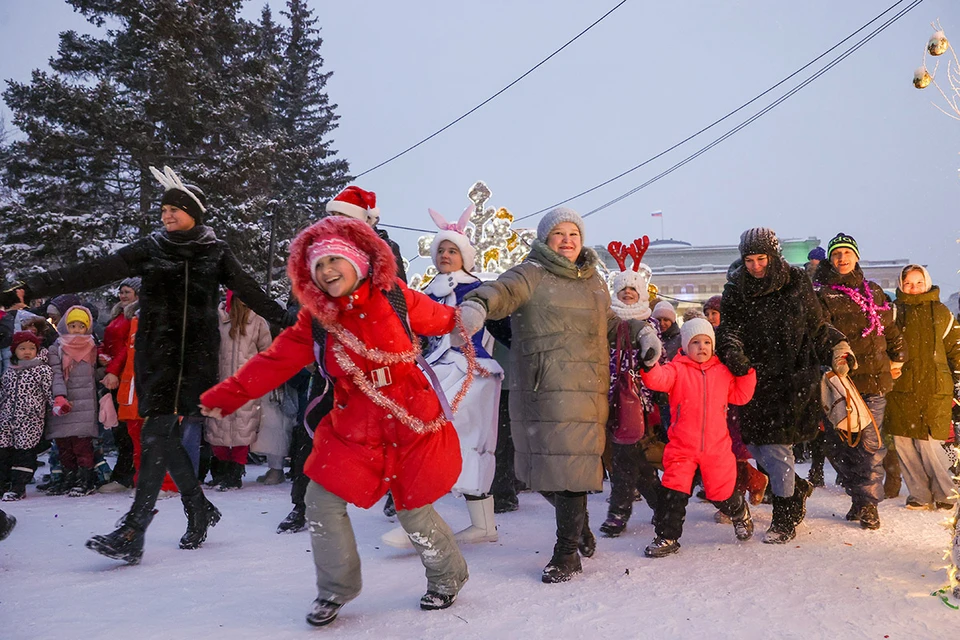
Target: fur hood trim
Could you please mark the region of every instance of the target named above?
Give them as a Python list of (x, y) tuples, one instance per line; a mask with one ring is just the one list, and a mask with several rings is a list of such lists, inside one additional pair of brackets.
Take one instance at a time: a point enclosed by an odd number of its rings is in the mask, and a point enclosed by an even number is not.
[(341, 216), (329, 216), (302, 231), (291, 244), (287, 272), (292, 283), (295, 297), (325, 326), (334, 322), (340, 310), (335, 300), (319, 289), (312, 279), (307, 254), (309, 247), (316, 242), (328, 238), (339, 237), (354, 243), (361, 251), (369, 256), (371, 269), (368, 279), (376, 289), (387, 290), (393, 287), (396, 281), (397, 265), (391, 249), (367, 223)]

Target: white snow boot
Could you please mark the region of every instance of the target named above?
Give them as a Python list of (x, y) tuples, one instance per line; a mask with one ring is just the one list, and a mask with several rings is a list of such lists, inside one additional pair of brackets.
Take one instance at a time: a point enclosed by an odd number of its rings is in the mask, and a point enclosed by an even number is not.
[(413, 549), (413, 545), (406, 531), (400, 526), (398, 526), (387, 532), (381, 536), (381, 541), (385, 544), (389, 546), (401, 549)]
[(469, 543), (496, 542), (498, 538), (494, 517), (494, 500), (491, 495), (481, 500), (467, 500), (466, 504), (471, 521), (471, 526), (455, 534), (455, 538), (458, 543)]

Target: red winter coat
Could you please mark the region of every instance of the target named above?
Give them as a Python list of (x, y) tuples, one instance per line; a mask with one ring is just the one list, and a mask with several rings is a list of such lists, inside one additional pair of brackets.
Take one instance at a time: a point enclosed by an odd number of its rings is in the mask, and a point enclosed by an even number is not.
[(99, 348), (99, 355), (107, 360), (105, 367), (106, 373), (115, 375), (119, 378), (123, 372), (127, 356), (127, 345), (131, 322), (139, 306), (136, 302), (129, 304), (126, 308), (120, 307), (119, 312), (105, 328), (103, 340)]
[(642, 380), (651, 390), (668, 392), (672, 419), (663, 456), (663, 486), (689, 494), (696, 469), (700, 467), (707, 499), (717, 501), (725, 500), (732, 495), (736, 479), (736, 462), (726, 421), (728, 404), (743, 405), (751, 400), (756, 386), (756, 372), (752, 369), (743, 377), (734, 377), (715, 355), (702, 365), (681, 353), (665, 366), (656, 365), (648, 372), (641, 372)]
[[(206, 407), (220, 407), (225, 415), (282, 384), (314, 360), (313, 318), (332, 329), (349, 331), (367, 347), (390, 352), (406, 352), (412, 346), (397, 315), (381, 291), (397, 285), (406, 298), (411, 329), (415, 334), (428, 336), (449, 333), (454, 327), (456, 310), (410, 290), (395, 277), (396, 267), (391, 249), (365, 224), (345, 217), (329, 217), (304, 230), (291, 247), (289, 272), (297, 299), (303, 304), (297, 323), (280, 334), (268, 350), (252, 358), (235, 375), (200, 396)], [(390, 489), (398, 509), (410, 510), (430, 504), (449, 492), (461, 471), (460, 443), (449, 420), (436, 431), (419, 434), (372, 401), (334, 359), (334, 345), (339, 341), (331, 330), (325, 347), (324, 368), (335, 380), (333, 409), (316, 428), (312, 451), (305, 465), (306, 475), (332, 493), (361, 508), (370, 508)], [(304, 253), (316, 239), (336, 235), (349, 238), (371, 257), (372, 274), (352, 295), (330, 299), (312, 282)], [(377, 389), (426, 424), (443, 414), (434, 389), (413, 362), (389, 365), (390, 384)], [(345, 348), (346, 352), (362, 371), (369, 384), (372, 370), (383, 367)]]

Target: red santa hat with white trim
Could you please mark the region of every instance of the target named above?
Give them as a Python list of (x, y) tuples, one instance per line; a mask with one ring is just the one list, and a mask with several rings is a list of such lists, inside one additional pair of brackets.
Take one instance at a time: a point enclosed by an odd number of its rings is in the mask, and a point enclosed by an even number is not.
[(356, 186), (349, 186), (342, 191), (332, 200), (327, 203), (325, 209), (327, 213), (344, 215), (367, 223), (372, 226), (376, 224), (380, 216), (380, 212), (376, 204), (376, 196), (374, 192), (364, 190)]

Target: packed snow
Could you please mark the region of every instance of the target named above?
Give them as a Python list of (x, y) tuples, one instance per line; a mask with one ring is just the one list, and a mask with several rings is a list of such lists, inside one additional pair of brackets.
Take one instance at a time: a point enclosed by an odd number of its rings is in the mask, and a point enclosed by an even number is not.
[[(27, 500), (0, 505), (19, 519), (17, 529), (0, 546), (0, 634), (5, 640), (51, 638), (295, 638), (516, 638), (557, 640), (563, 638), (880, 638), (903, 639), (941, 638), (956, 628), (960, 614), (930, 595), (947, 582), (942, 555), (951, 538), (941, 524), (950, 513), (906, 511), (903, 496), (880, 503), (881, 530), (867, 531), (843, 519), (850, 503), (827, 468), (827, 488), (815, 491), (796, 539), (783, 547), (759, 542), (770, 521), (770, 505), (752, 508), (758, 531), (753, 540), (737, 544), (731, 526), (714, 523), (712, 505), (692, 499), (678, 555), (658, 560), (644, 558), (641, 549), (653, 539), (650, 507), (639, 502), (625, 534), (615, 539), (599, 537), (597, 555), (583, 561), (584, 574), (563, 585), (542, 585), (539, 575), (552, 550), (555, 526), (551, 507), (537, 494), (520, 493), (520, 511), (498, 515), (499, 541), (464, 548), (472, 576), (452, 608), (435, 612), (419, 611), (418, 602), (425, 589), (423, 568), (415, 554), (383, 546), (379, 536), (396, 525), (379, 510), (350, 509), (363, 562), (364, 590), (328, 628), (312, 629), (303, 619), (316, 593), (308, 533), (277, 535), (274, 528), (289, 510), (289, 483), (266, 487), (252, 480), (266, 469), (249, 465), (243, 490), (208, 494), (224, 514), (200, 550), (183, 552), (176, 545), (186, 526), (179, 498), (160, 500), (141, 565), (130, 566), (98, 556), (82, 545), (91, 534), (108, 532), (132, 501), (124, 493), (76, 498), (43, 496), (30, 485)], [(436, 505), (455, 531), (470, 524), (463, 501), (449, 494)], [(589, 496), (591, 524), (596, 533), (606, 513), (607, 484), (604, 493)]]

